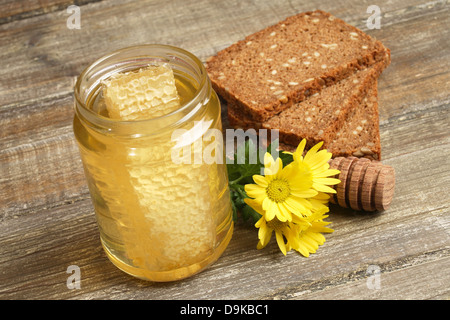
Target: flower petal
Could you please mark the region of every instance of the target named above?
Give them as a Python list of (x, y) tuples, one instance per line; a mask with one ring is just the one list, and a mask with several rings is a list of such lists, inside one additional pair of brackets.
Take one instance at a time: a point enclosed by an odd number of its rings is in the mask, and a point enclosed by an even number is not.
[(303, 244), (303, 243), (300, 242), (300, 243), (297, 248), (295, 248), (296, 250), (304, 256), (307, 257), (309, 257), (309, 252)]
[[(278, 217), (280, 221), (284, 222), (286, 221), (290, 221), (292, 220), (292, 216), (290, 212), (284, 204), (284, 201), (283, 203), (279, 203), (277, 204), (278, 208), (280, 214), (279, 216), (278, 214), (277, 217)], [(280, 216), (281, 215), (283, 218), (284, 219), (280, 219)]]
[(266, 152), (264, 156), (264, 164), (265, 168), (271, 168), (273, 166), (274, 162), (274, 160), (270, 153)]
[(301, 189), (303, 190), (308, 189), (312, 186), (313, 176), (310, 172), (306, 171), (297, 171), (296, 173), (291, 175), (290, 178), (289, 182), (290, 182), (291, 189)]
[(266, 203), (268, 203), (267, 208), (265, 212), (265, 215), (266, 221), (270, 221), (271, 220), (276, 216), (277, 216), (278, 210), (277, 204), (269, 199), (267, 197), (266, 199), (270, 200)]
[(329, 167), (328, 162), (331, 158), (332, 154), (327, 152), (326, 150), (322, 150), (308, 158), (308, 161), (304, 160), (311, 168), (311, 170), (318, 170), (322, 169), (323, 166), (326, 171)]
[(314, 175), (315, 178), (319, 178), (330, 177), (338, 175), (340, 172), (340, 170), (334, 169), (327, 169), (319, 172), (315, 172)]
[(263, 245), (260, 240), (257, 245), (257, 249), (259, 250), (264, 248), (267, 244)]
[(314, 183), (317, 183), (327, 185), (335, 185), (340, 183), (341, 181), (339, 179), (331, 178), (314, 178)]
[(303, 139), (299, 144), (296, 150), (293, 154), (293, 157), (294, 161), (301, 162), (303, 161), (303, 155), (304, 149), (306, 145), (306, 139)]
[(309, 209), (312, 207), (308, 200), (306, 200), (302, 198), (296, 198), (291, 196), (285, 200), (285, 204), (290, 211), (294, 214), (296, 214), (296, 215), (309, 213)]
[(264, 197), (266, 194), (266, 189), (256, 184), (246, 184), (244, 188), (245, 191), (249, 197), (253, 198)]
[(264, 227), (266, 225), (264, 217), (260, 218), (255, 224), (256, 229), (257, 228)]
[(258, 233), (258, 236), (262, 246), (265, 247), (269, 242), (271, 238), (273, 229), (272, 231), (270, 228), (267, 228), (261, 229), (261, 227)]
[(279, 247), (283, 254), (286, 256), (286, 245), (285, 245), (283, 237), (281, 233), (280, 232), (276, 232), (276, 239)]
[(305, 156), (304, 159), (305, 162), (309, 162), (311, 158), (312, 157), (313, 157), (322, 146), (323, 145), (323, 141), (321, 141), (308, 150), (308, 151)]
[(313, 183), (313, 185), (312, 187), (316, 190), (320, 192), (331, 193), (336, 193), (336, 190), (332, 188), (319, 183)]
[(272, 201), (267, 197), (265, 198), (264, 199), (262, 203), (262, 209), (265, 211), (267, 211), (270, 203)]
[(294, 196), (302, 198), (310, 198), (315, 197), (318, 193), (318, 191), (313, 189), (309, 189), (307, 190), (298, 190), (300, 191), (295, 190), (291, 190), (291, 194)]
[(252, 208), (261, 215), (264, 215), (265, 212), (264, 211), (262, 208), (261, 204), (262, 202), (256, 199), (245, 198), (244, 201), (246, 204)]
[(266, 188), (268, 186), (268, 182), (266, 178), (264, 176), (258, 175), (253, 175), (253, 177), (252, 177), (255, 183), (264, 188)]
[(309, 232), (307, 235), (311, 238), (319, 245), (323, 245), (324, 244), (326, 240), (324, 236), (320, 233), (314, 232)]

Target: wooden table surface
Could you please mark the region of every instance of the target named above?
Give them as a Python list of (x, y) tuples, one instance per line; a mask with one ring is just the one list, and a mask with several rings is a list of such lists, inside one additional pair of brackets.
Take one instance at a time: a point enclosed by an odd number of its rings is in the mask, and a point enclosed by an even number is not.
[[(67, 24), (69, 3), (64, 0), (32, 1), (2, 0), (0, 7), (0, 299), (448, 299), (450, 295), (450, 195), (450, 114), (450, 7), (447, 1), (414, 0), (402, 1), (343, 1), (272, 1), (205, 0), (185, 1), (76, 1), (80, 9), (80, 29), (68, 29)], [(147, 43), (163, 43), (178, 46), (192, 52), (204, 61), (219, 50), (252, 33), (294, 14), (313, 9), (328, 11), (382, 41), (392, 51), (392, 62), (379, 79), (380, 122), (383, 162), (395, 168), (397, 181), (394, 199), (389, 209), (384, 212), (369, 214), (332, 206), (329, 220), (335, 232), (326, 235), (327, 241), (315, 254), (305, 258), (292, 251), (284, 258), (274, 241), (263, 250), (256, 250), (257, 231), (253, 226), (239, 222), (229, 245), (222, 257), (204, 272), (185, 280), (169, 283), (151, 283), (128, 276), (111, 264), (102, 250), (92, 205), (72, 129), (74, 80), (86, 66), (102, 55), (123, 47)], [(366, 9), (373, 3), (381, 8), (381, 29), (368, 29), (366, 22), (370, 15)], [(81, 288), (69, 289), (67, 268), (72, 265), (79, 266), (81, 273)]]

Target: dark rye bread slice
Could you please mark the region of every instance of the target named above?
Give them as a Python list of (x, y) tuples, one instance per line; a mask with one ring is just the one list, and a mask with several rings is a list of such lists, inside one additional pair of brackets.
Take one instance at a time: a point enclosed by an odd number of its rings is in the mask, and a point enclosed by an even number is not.
[(339, 156), (347, 157), (349, 156), (364, 157), (376, 160), (381, 160), (381, 149), (379, 125), (378, 90), (377, 85), (377, 80), (369, 89), (360, 106), (352, 110), (344, 124), (336, 134), (335, 138), (325, 147), (328, 151), (332, 153), (334, 157)]
[[(336, 134), (335, 138), (327, 145), (324, 144), (323, 149), (326, 149), (333, 154), (333, 157), (347, 157), (352, 156), (368, 158), (374, 160), (381, 160), (381, 149), (379, 125), (378, 97), (377, 94), (377, 83), (375, 82), (369, 89), (361, 104), (361, 106), (352, 110), (343, 126), (339, 130)], [(286, 151), (295, 151), (297, 146), (280, 143), (280, 149)]]
[(262, 123), (251, 120), (241, 113), (239, 107), (232, 104), (228, 104), (228, 119), (231, 126), (245, 129), (252, 128), (256, 128), (275, 129), (279, 130), (280, 142), (295, 146), (303, 139), (307, 139), (307, 147), (310, 147), (323, 140), (325, 146), (329, 145), (339, 130), (344, 124), (350, 111), (359, 107), (363, 99), (388, 62), (380, 62), (373, 66), (356, 72), (349, 77), (340, 81), (333, 85), (323, 88), (320, 93), (317, 93), (283, 111)]
[(207, 60), (206, 67), (214, 89), (227, 102), (237, 105), (247, 117), (260, 122), (264, 121), (292, 105), (319, 91), (325, 85), (330, 85), (348, 76), (358, 70), (390, 57), (390, 51), (379, 42), (363, 32), (328, 13), (319, 10), (312, 12), (307, 12), (292, 16), (274, 25), (253, 34), (223, 50)]

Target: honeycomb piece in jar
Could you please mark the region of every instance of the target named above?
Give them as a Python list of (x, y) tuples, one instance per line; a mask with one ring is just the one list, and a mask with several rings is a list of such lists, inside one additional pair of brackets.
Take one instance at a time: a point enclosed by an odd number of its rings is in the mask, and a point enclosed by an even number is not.
[(107, 110), (110, 118), (122, 120), (139, 120), (150, 119), (162, 116), (172, 112), (180, 107), (180, 101), (175, 82), (173, 71), (168, 64), (163, 64), (159, 65), (151, 65), (136, 72), (120, 73), (103, 82), (103, 93)]

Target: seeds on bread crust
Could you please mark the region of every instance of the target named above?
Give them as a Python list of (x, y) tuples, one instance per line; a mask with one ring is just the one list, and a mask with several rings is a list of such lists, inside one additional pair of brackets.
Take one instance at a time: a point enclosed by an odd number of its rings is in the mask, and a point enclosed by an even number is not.
[[(302, 13), (288, 18), (276, 24), (253, 34), (218, 53), (212, 59), (208, 59), (206, 66), (214, 89), (225, 101), (232, 101), (244, 109), (246, 114), (251, 115), (254, 120), (264, 121), (290, 106), (290, 102), (300, 102), (310, 95), (320, 90), (324, 84), (331, 85), (344, 78), (351, 72), (373, 64), (384, 59), (390, 53), (381, 43), (356, 28), (325, 12), (318, 11)], [(276, 70), (277, 80), (286, 84), (292, 82), (305, 84), (300, 87), (296, 85), (286, 86), (284, 94), (288, 102), (284, 103), (278, 98), (259, 85), (268, 70)], [(257, 104), (250, 103), (255, 100)]]

